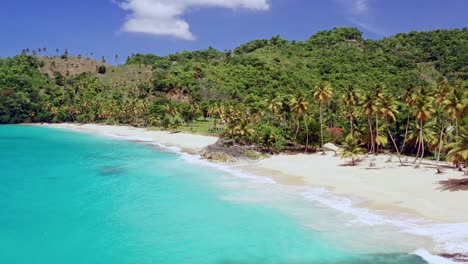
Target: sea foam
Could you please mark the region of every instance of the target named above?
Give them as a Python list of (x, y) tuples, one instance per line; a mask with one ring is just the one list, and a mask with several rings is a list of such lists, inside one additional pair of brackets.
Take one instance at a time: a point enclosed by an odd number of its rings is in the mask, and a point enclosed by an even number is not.
[[(397, 227), (400, 232), (413, 235), (430, 238), (435, 244), (434, 251), (449, 253), (464, 253), (468, 251), (468, 223), (437, 223), (431, 220), (417, 217), (408, 214), (382, 211), (359, 207), (356, 204), (361, 201), (354, 201), (350, 198), (338, 196), (323, 188), (313, 187), (304, 187), (301, 193), (306, 199), (317, 202), (334, 209), (352, 216), (352, 220), (349, 221), (349, 225), (362, 224), (373, 226), (377, 226), (388, 225)], [(429, 260), (427, 257), (431, 254), (427, 251), (421, 250), (417, 251), (419, 255), (431, 263), (454, 263), (452, 262), (438, 262), (437, 259), (447, 260), (447, 259), (435, 256)]]

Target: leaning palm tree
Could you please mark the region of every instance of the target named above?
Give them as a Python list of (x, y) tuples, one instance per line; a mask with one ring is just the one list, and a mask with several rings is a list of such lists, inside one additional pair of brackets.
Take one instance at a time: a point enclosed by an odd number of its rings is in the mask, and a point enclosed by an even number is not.
[(380, 111), (381, 115), (384, 117), (387, 130), (387, 132), (392, 142), (398, 157), (399, 161), (402, 166), (404, 165), (401, 159), (400, 153), (393, 136), (390, 129), (389, 123), (389, 119), (393, 120), (394, 121), (396, 120), (396, 116), (395, 116), (398, 112), (396, 103), (393, 97), (387, 96), (386, 95), (382, 101), (381, 100)]
[(356, 166), (356, 160), (361, 154), (365, 154), (366, 150), (362, 148), (360, 142), (356, 139), (350, 134), (346, 138), (342, 145), (341, 158), (351, 158), (352, 162), (352, 166)]
[(324, 104), (330, 100), (333, 94), (332, 90), (331, 83), (322, 81), (316, 88), (314, 95), (315, 100), (319, 103), (320, 113), (320, 123), (321, 141), (321, 145), (323, 151), (324, 140), (323, 142), (323, 124), (322, 109)]
[(291, 110), (297, 117), (297, 125), (296, 134), (295, 136), (296, 138), (300, 128), (300, 116), (304, 119), (306, 127), (306, 134), (307, 134), (305, 151), (307, 152), (308, 148), (308, 130), (306, 117), (306, 113), (309, 107), (309, 103), (305, 97), (302, 93), (298, 93), (297, 95), (291, 97), (289, 104)]
[(460, 129), (459, 139), (457, 142), (453, 142), (449, 144), (448, 143), (446, 147), (450, 150), (449, 151), (447, 155), (448, 160), (449, 160), (455, 163), (459, 166), (459, 169), (461, 169), (460, 164), (463, 163), (465, 164), (465, 168), (468, 167), (468, 128), (464, 127)]

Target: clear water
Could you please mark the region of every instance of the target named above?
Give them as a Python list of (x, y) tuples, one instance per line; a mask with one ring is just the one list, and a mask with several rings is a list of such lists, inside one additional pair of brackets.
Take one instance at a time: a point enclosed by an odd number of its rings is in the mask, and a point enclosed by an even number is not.
[[(310, 204), (276, 186), (271, 186), (226, 174), (226, 172), (187, 162), (174, 153), (167, 153), (144, 144), (103, 138), (86, 134), (32, 126), (0, 126), (0, 263), (33, 263), (40, 264), (63, 263), (102, 263), (123, 264), (176, 263), (397, 263), (426, 263), (419, 257), (405, 253), (407, 247), (386, 236), (391, 233), (376, 233), (366, 228), (347, 228), (344, 223), (348, 220), (329, 209)], [(376, 237), (380, 237), (379, 245), (374, 244)]]

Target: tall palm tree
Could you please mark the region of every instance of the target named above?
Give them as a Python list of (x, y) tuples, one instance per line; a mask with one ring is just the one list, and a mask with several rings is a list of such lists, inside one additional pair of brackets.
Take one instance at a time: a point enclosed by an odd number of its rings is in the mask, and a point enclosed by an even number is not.
[[(421, 154), (419, 164), (416, 166), (419, 167), (421, 163), (424, 156), (424, 150), (425, 146), (424, 139), (424, 123), (432, 117), (432, 115), (435, 111), (433, 107), (433, 99), (430, 95), (423, 93), (421, 93), (417, 101), (416, 101), (414, 114), (416, 119), (419, 124), (420, 128), (419, 127), (420, 139), (420, 143), (418, 147), (421, 151)], [(416, 157), (417, 161), (418, 157)]]
[(362, 106), (364, 111), (364, 113), (367, 117), (368, 121), (369, 133), (369, 153), (375, 153), (376, 150), (373, 130), (372, 119), (373, 115), (378, 111), (378, 108), (376, 103), (371, 92), (367, 92), (364, 97)]
[(323, 142), (323, 120), (322, 111), (323, 105), (329, 101), (333, 95), (331, 83), (322, 81), (316, 88), (314, 93), (314, 97), (317, 102), (319, 103), (320, 113), (320, 123), (321, 141), (321, 145), (323, 151), (324, 140)]
[(307, 153), (308, 147), (308, 130), (306, 117), (306, 113), (309, 107), (309, 103), (306, 99), (304, 95), (305, 94), (299, 93), (291, 97), (289, 105), (291, 110), (297, 117), (297, 126), (295, 138), (296, 137), (300, 128), (300, 117), (302, 117), (303, 118), (305, 122), (307, 138), (306, 139), (306, 146), (305, 150)]
[[(378, 108), (381, 103), (381, 102), (384, 98), (384, 89), (382, 85), (380, 84), (378, 84), (371, 90), (372, 96), (374, 98), (374, 102)], [(379, 118), (378, 111), (376, 111), (375, 114), (375, 130), (376, 136), (375, 134), (376, 144), (376, 148), (375, 155), (377, 155), (379, 151), (379, 144), (378, 139), (382, 137), (379, 137)]]
[[(414, 105), (416, 101), (417, 97), (417, 93), (414, 86), (410, 86), (409, 90), (408, 88), (403, 98), (403, 100), (411, 112)], [(409, 126), (410, 124), (411, 114), (408, 114), (407, 119), (405, 130), (404, 138), (400, 149), (400, 153), (403, 153), (407, 139)]]
[(387, 132), (392, 142), (398, 157), (399, 161), (402, 166), (404, 165), (401, 159), (400, 153), (393, 136), (390, 129), (389, 120), (390, 119), (394, 121), (396, 120), (396, 114), (400, 112), (397, 111), (397, 106), (394, 98), (390, 96), (385, 96), (381, 102), (379, 111), (384, 118), (386, 124)]
[(351, 85), (349, 85), (346, 90), (345, 93), (343, 100), (345, 104), (348, 108), (349, 113), (350, 130), (350, 134), (353, 135), (354, 131), (353, 130), (353, 116), (354, 108), (358, 103), (358, 96), (353, 86)]
[(434, 94), (435, 102), (437, 106), (437, 112), (436, 119), (439, 130), (438, 145), (435, 151), (437, 162), (439, 164), (441, 153), (443, 148), (444, 138), (446, 128), (445, 123), (446, 115), (444, 109), (444, 104), (443, 104), (446, 99), (448, 94), (450, 93), (453, 88), (446, 81), (442, 81), (437, 84)]

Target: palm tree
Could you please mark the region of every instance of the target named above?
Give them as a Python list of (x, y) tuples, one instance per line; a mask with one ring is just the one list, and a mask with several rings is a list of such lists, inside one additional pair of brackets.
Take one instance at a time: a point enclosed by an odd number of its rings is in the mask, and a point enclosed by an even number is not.
[(443, 81), (438, 83), (434, 93), (435, 101), (437, 105), (437, 123), (439, 130), (438, 146), (435, 151), (437, 162), (439, 164), (441, 153), (443, 148), (445, 129), (446, 131), (445, 121), (446, 115), (444, 111), (444, 106), (443, 104), (446, 99), (448, 94), (451, 92), (452, 88), (446, 81)]
[(354, 108), (358, 103), (358, 96), (355, 91), (353, 86), (351, 85), (349, 85), (345, 92), (345, 94), (343, 100), (346, 106), (348, 107), (349, 115), (350, 121), (349, 119), (350, 125), (350, 134), (353, 135), (353, 116)]
[(246, 114), (240, 119), (239, 119), (237, 123), (234, 127), (234, 132), (242, 139), (246, 140), (250, 142), (252, 138), (255, 133), (255, 130), (254, 130), (250, 121)]
[[(374, 103), (378, 108), (381, 103), (381, 102), (384, 98), (384, 90), (382, 85), (381, 84), (377, 84), (371, 91), (373, 97), (375, 102)], [(379, 151), (379, 144), (378, 139), (380, 138), (379, 135), (379, 126), (378, 111), (376, 111), (375, 114), (375, 130), (376, 136), (375, 134), (376, 144), (376, 148), (375, 155), (377, 155)]]
[(342, 147), (341, 158), (351, 158), (352, 162), (352, 166), (356, 165), (355, 161), (361, 154), (365, 154), (366, 150), (365, 149), (361, 147), (361, 145), (358, 140), (354, 138), (350, 133), (346, 138), (344, 142), (342, 143)]
[(367, 117), (368, 121), (369, 133), (370, 138), (369, 145), (369, 153), (373, 153), (376, 151), (375, 147), (375, 143), (373, 130), (372, 119), (373, 115), (377, 112), (378, 109), (373, 97), (371, 93), (369, 92), (365, 94), (365, 95), (362, 107), (363, 107), (364, 113)]
[[(465, 163), (465, 168), (468, 167), (468, 129), (464, 127), (460, 129), (459, 139), (457, 142), (453, 142), (447, 145), (447, 147), (449, 150), (448, 155), (447, 153), (447, 158), (453, 162), (459, 165), (461, 163)], [(458, 168), (461, 169), (461, 167)]]
[(177, 114), (177, 109), (171, 104), (165, 104), (163, 108), (165, 112), (173, 117), (175, 117)]
[[(416, 119), (419, 124), (419, 126), (420, 140), (418, 148), (419, 149), (421, 150), (421, 154), (419, 164), (416, 166), (419, 167), (421, 163), (424, 156), (424, 150), (425, 146), (424, 139), (424, 124), (432, 115), (435, 111), (433, 107), (433, 98), (427, 94), (421, 93), (415, 105), (415, 109), (414, 114)], [(417, 161), (418, 157), (416, 157)]]
[(317, 102), (319, 103), (320, 113), (320, 123), (321, 141), (321, 145), (323, 151), (323, 144), (324, 146), (323, 137), (323, 126), (322, 109), (324, 104), (329, 101), (333, 94), (332, 90), (331, 83), (322, 81), (316, 89), (314, 93), (314, 97)]
[(304, 120), (306, 128), (306, 143), (305, 152), (307, 152), (308, 148), (308, 129), (306, 117), (306, 113), (309, 107), (309, 103), (306, 99), (304, 95), (302, 93), (298, 93), (298, 94), (294, 96), (290, 99), (290, 103), (289, 103), (291, 111), (297, 116), (297, 128), (295, 137), (297, 137), (298, 132), (300, 127), (300, 118), (301, 116)]
[[(407, 106), (411, 109), (413, 107), (415, 103), (417, 98), (417, 94), (413, 86), (411, 86), (406, 92), (406, 93), (403, 99)], [(410, 124), (411, 114), (408, 114), (407, 119), (404, 137), (400, 150), (400, 153), (403, 153), (404, 149), (407, 139), (409, 126)]]
[(453, 120), (455, 124), (456, 141), (458, 141), (459, 134), (458, 130), (458, 122), (459, 118), (460, 118), (468, 113), (468, 100), (467, 96), (468, 92), (463, 87), (463, 83), (458, 82), (455, 88), (451, 90), (451, 91), (448, 95), (443, 102), (449, 118)]
[(266, 100), (267, 104), (267, 107), (271, 112), (274, 118), (277, 114), (278, 114), (281, 109), (283, 105), (282, 99), (280, 96), (276, 96), (272, 95), (269, 99)]
[(390, 129), (389, 122), (389, 118), (394, 121), (396, 120), (396, 116), (395, 116), (398, 112), (396, 103), (393, 97), (389, 96), (385, 96), (383, 100), (381, 102), (380, 108), (380, 112), (384, 118), (386, 123), (387, 132), (394, 146), (395, 150), (397, 153), (399, 161), (402, 166), (404, 165), (401, 159), (400, 153), (393, 136)]

